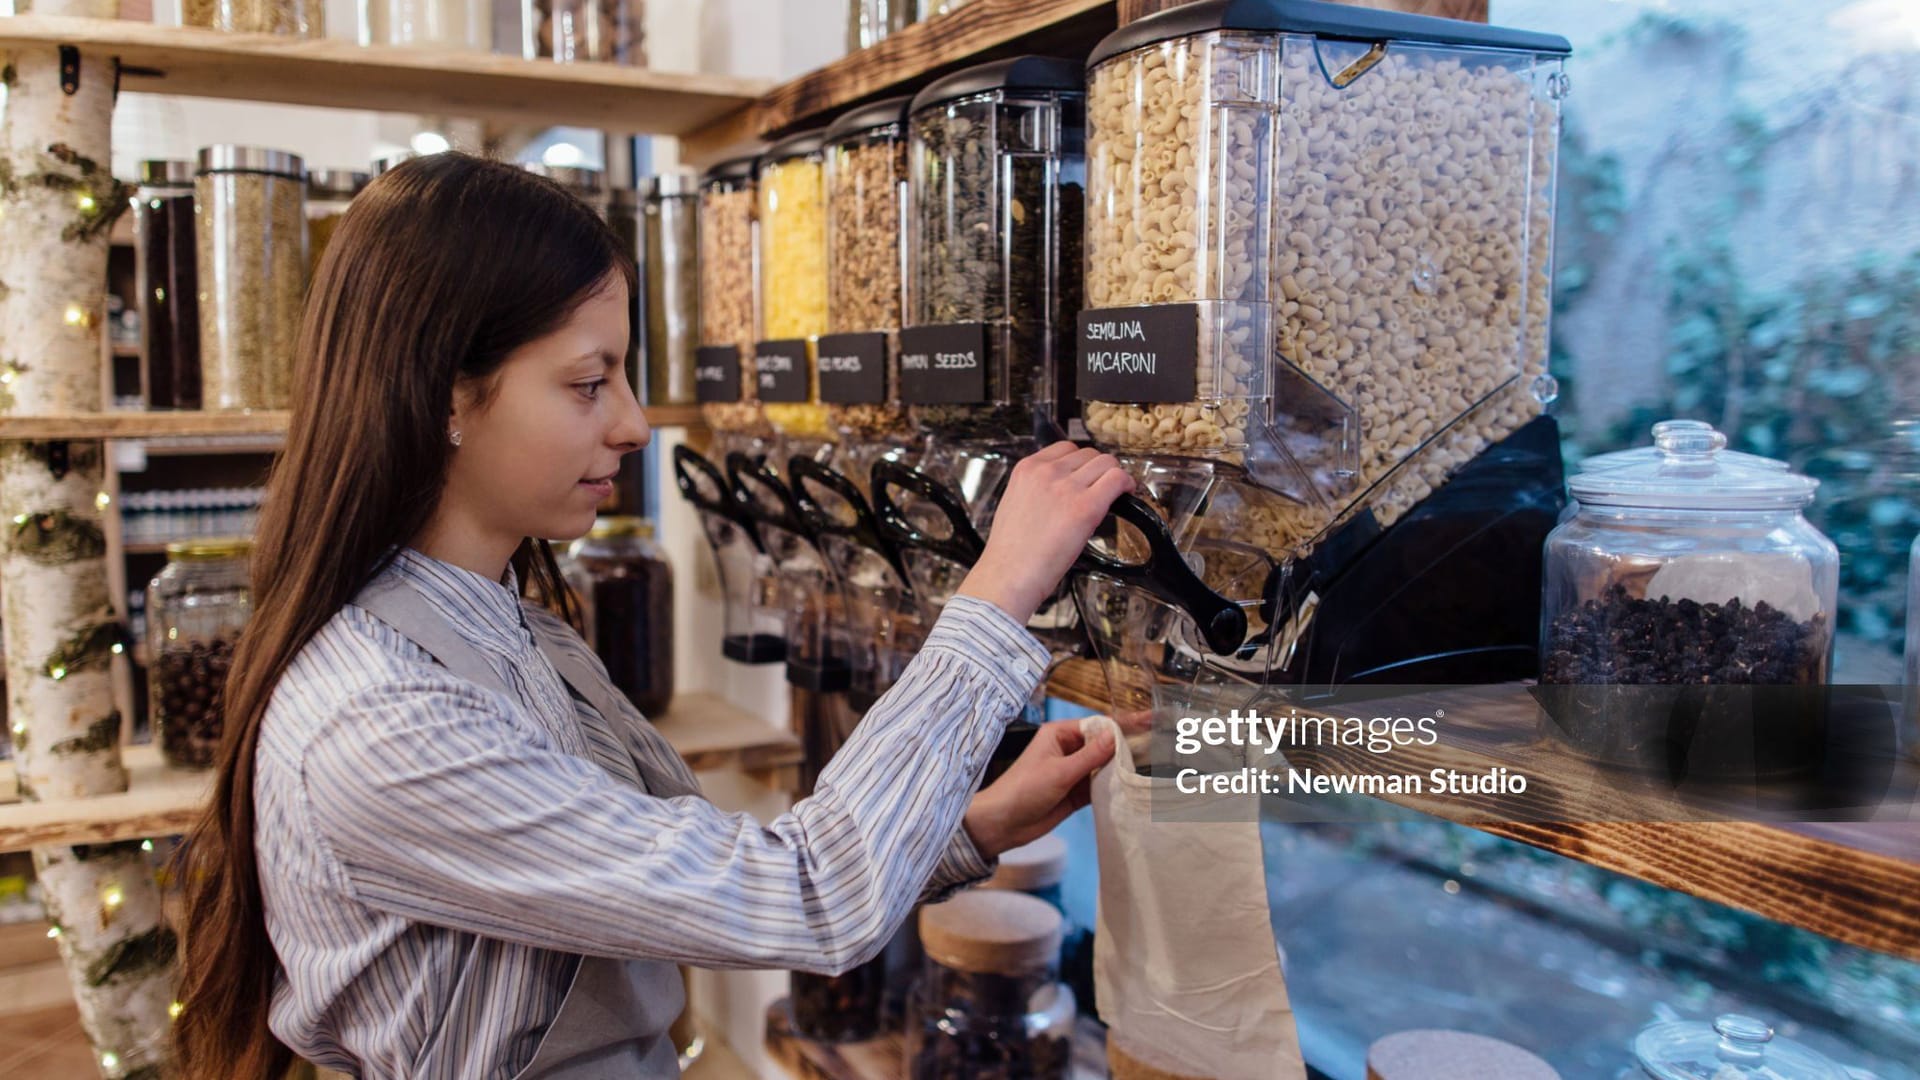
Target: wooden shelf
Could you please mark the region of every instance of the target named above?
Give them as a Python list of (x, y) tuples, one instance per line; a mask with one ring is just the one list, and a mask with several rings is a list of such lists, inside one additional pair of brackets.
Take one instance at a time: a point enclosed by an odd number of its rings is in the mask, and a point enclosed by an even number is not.
[[(210, 791), (212, 772), (175, 769), (164, 764), (156, 746), (127, 746), (124, 756), (132, 778), (128, 792), (91, 798), (38, 803), (19, 803), (13, 761), (0, 762), (0, 852), (22, 850), (37, 846), (86, 844), (183, 833), (196, 819)], [(803, 756), (796, 737), (714, 695), (697, 694), (680, 697), (656, 726), (697, 772), (732, 767), (783, 782)]]
[[(222, 412), (130, 410), (104, 413), (31, 416), (0, 416), (0, 440), (114, 439), (237, 436), (284, 436), (290, 415), (284, 411)], [(657, 428), (693, 426), (702, 422), (698, 405), (648, 406), (645, 411), (650, 425)], [(207, 452), (200, 449), (185, 449), (183, 453)], [(262, 452), (250, 448), (236, 452)]]
[(664, 72), (599, 63), (561, 64), (472, 51), (361, 45), (344, 39), (305, 40), (275, 35), (229, 34), (196, 28), (161, 27), (137, 21), (25, 15), (0, 22), (0, 47), (73, 44), (87, 54), (120, 58), (123, 90), (285, 104), (408, 113), (428, 112), (509, 123), (585, 126), (625, 134), (682, 135), (708, 124), (749, 103), (767, 87), (765, 81), (694, 73)]
[[(1664, 887), (1819, 933), (1859, 947), (1920, 961), (1920, 823), (1829, 823), (1785, 824), (1687, 821), (1491, 822), (1474, 818), (1470, 801), (1381, 795), (1390, 802)], [(1048, 686), (1050, 695), (1087, 708), (1108, 709), (1108, 690), (1098, 662), (1075, 659), (1057, 667)], [(1314, 767), (1340, 768), (1339, 761), (1316, 761)]]
[[(895, 1034), (850, 1044), (826, 1044), (800, 1036), (791, 1028), (789, 1002), (784, 999), (774, 1002), (767, 1011), (765, 1047), (769, 1056), (797, 1080), (897, 1080), (908, 1075), (904, 1036)], [(1095, 1020), (1082, 1016), (1076, 1023), (1069, 1080), (1101, 1080), (1108, 1076), (1104, 1029)]]
[(1028, 52), (1075, 58), (1085, 57), (1099, 40), (1118, 26), (1114, 0), (974, 0), (956, 11), (909, 26), (874, 45), (772, 89), (753, 106), (748, 128), (763, 137), (824, 119), (846, 107), (873, 98), (916, 90), (941, 76), (969, 65)]

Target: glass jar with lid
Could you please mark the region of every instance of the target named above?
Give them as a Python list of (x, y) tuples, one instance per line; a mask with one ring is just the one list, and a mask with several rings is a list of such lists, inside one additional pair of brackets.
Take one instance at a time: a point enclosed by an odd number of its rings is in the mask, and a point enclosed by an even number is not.
[(948, 901), (922, 907), (919, 928), (926, 959), (908, 1007), (907, 1076), (912, 1080), (969, 1080), (981, 1076), (1016, 1076), (1042, 1080), (1062, 1080), (1070, 1074), (1072, 1033), (1076, 1014), (1073, 992), (1057, 980), (1063, 917), (1045, 902), (1018, 892), (986, 890), (964, 893)]
[(730, 449), (751, 449), (754, 440), (771, 434), (759, 398), (753, 358), (759, 323), (756, 307), (760, 295), (755, 222), (755, 157), (726, 161), (710, 168), (702, 177), (699, 242), (699, 348), (696, 354), (695, 387), (705, 421), (716, 434), (715, 461), (721, 460)]
[(827, 331), (827, 257), (824, 129), (793, 134), (773, 145), (758, 163), (756, 212), (761, 270), (761, 332), (754, 363), (768, 420), (789, 445), (782, 458), (795, 453), (823, 459), (823, 447), (831, 441), (827, 410), (820, 402), (814, 352), (818, 336)]
[(699, 340), (699, 188), (697, 174), (684, 170), (654, 176), (647, 187), (643, 213), (645, 289), (644, 318), (645, 400), (652, 405), (691, 404), (696, 400), (694, 381), (695, 355)]
[(1722, 1014), (1710, 1024), (1693, 1021), (1669, 1021), (1652, 1024), (1641, 1031), (1633, 1043), (1634, 1058), (1644, 1076), (1654, 1080), (1848, 1080), (1850, 1073), (1813, 1049), (1791, 1040), (1777, 1037), (1772, 1027), (1761, 1019), (1735, 1014)]
[(292, 358), (296, 348), (307, 280), (306, 171), (300, 157), (278, 150), (218, 144), (201, 150), (195, 184), (198, 297), (203, 407), (216, 410), (287, 409), (290, 400)]
[(1818, 484), (1780, 462), (1727, 450), (1725, 436), (1702, 422), (1677, 420), (1654, 425), (1654, 446), (1593, 458), (1568, 482), (1574, 509), (1547, 539), (1544, 557), (1541, 695), (1556, 735), (1576, 750), (1601, 763), (1666, 770), (1683, 754), (1688, 775), (1786, 775), (1814, 764), (1825, 734), (1822, 688), (1829, 674), (1838, 578), (1838, 549), (1802, 516)]
[(313, 278), (334, 232), (353, 199), (370, 180), (368, 173), (346, 169), (317, 169), (309, 173), (307, 201), (309, 281)]
[(644, 39), (645, 3), (641, 0), (522, 0), (522, 46), (525, 59), (549, 59), (561, 62), (600, 62), (643, 67), (646, 62)]
[(313, 39), (325, 37), (325, 0), (181, 0), (180, 14), (182, 25), (235, 33), (265, 33)]
[(917, 17), (918, 0), (850, 0), (848, 7), (848, 25), (847, 46), (848, 52), (855, 52), (875, 44), (910, 25)]
[(244, 539), (210, 539), (169, 543), (166, 565), (147, 590), (148, 696), (153, 726), (164, 758), (177, 767), (203, 768), (212, 765), (223, 729), (222, 694), (236, 643), (251, 614), (251, 597), (247, 563), (252, 543)]
[(674, 588), (671, 567), (655, 541), (652, 521), (634, 516), (602, 516), (587, 535), (569, 546), (568, 576), (581, 601), (582, 616), (589, 642), (605, 666), (611, 682), (645, 715), (656, 718), (666, 713), (674, 690), (673, 607)]
[(486, 52), (493, 47), (493, 24), (492, 5), (485, 0), (366, 0), (361, 9), (361, 44), (450, 48)]
[(149, 160), (140, 163), (140, 182), (133, 202), (142, 392), (148, 409), (198, 409), (201, 405), (194, 190), (195, 163), (183, 160)]

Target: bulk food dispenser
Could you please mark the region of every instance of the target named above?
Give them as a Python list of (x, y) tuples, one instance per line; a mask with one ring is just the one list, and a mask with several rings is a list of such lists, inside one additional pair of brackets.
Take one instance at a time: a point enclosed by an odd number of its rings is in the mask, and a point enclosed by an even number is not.
[[(1083, 137), (1084, 77), (1077, 63), (1032, 56), (978, 65), (937, 81), (916, 95), (911, 105), (908, 146), (908, 325), (900, 333), (900, 395), (931, 442), (918, 470), (883, 461), (873, 469), (874, 498), (883, 530), (900, 545), (913, 590), (930, 618), (937, 613), (975, 560), (1013, 463), (1036, 448), (1036, 425), (1051, 431), (1071, 415), (1071, 387), (1062, 378), (1080, 298), (1079, 278), (1084, 176)], [(1064, 598), (1043, 611), (1032, 626), (1064, 654), (1082, 640), (1071, 604)]]
[[(1262, 683), (1321, 690), (1343, 683), (1499, 681), (1534, 674), (1538, 612), (1529, 596), (1562, 498), (1557, 432), (1541, 411), (1555, 394), (1546, 370), (1554, 171), (1566, 41), (1475, 24), (1297, 0), (1205, 0), (1140, 20), (1105, 38), (1088, 60), (1086, 309), (1080, 317), (1076, 379), (1087, 431), (1097, 444), (1121, 455), (1154, 513), (1116, 528), (1094, 546), (1108, 566), (1080, 576), (1076, 590), (1120, 708), (1165, 712), (1246, 704)], [(1245, 634), (1223, 633), (1228, 606), (1245, 613)], [(1192, 569), (1206, 590), (1162, 588)]]
[(700, 347), (696, 350), (695, 393), (712, 436), (705, 455), (685, 443), (673, 447), (673, 466), (677, 488), (699, 510), (702, 526), (714, 554), (726, 599), (723, 652), (728, 658), (747, 663), (775, 663), (785, 659), (784, 614), (774, 563), (744, 502), (726, 471), (728, 456), (737, 454), (752, 463), (765, 460), (772, 434), (759, 401), (752, 364), (756, 331), (757, 261), (754, 253), (754, 158), (743, 158), (713, 167), (702, 180), (699, 238)]
[(824, 129), (803, 132), (778, 141), (759, 159), (756, 196), (760, 273), (760, 332), (754, 359), (758, 391), (767, 419), (782, 443), (774, 455), (774, 468), (784, 470), (786, 460), (797, 454), (825, 461), (831, 455), (833, 436), (826, 407), (821, 403), (814, 359), (817, 337), (827, 331), (827, 226)]

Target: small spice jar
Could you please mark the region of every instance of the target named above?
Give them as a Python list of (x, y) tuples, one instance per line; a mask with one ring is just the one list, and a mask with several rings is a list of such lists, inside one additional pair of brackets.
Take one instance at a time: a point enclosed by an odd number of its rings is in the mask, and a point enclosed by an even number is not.
[(1667, 1021), (1653, 1024), (1641, 1030), (1632, 1047), (1640, 1071), (1651, 1080), (1847, 1080), (1849, 1073), (1823, 1055), (1799, 1043), (1775, 1036), (1773, 1028), (1762, 1020), (1736, 1014), (1722, 1014), (1710, 1024), (1692, 1021)]
[(909, 1080), (970, 1080), (982, 1076), (1027, 1080), (1061, 1080), (1069, 1074), (1076, 1009), (1072, 992), (1056, 979), (1063, 923), (1059, 913), (1043, 901), (1020, 893), (993, 890), (965, 893), (941, 904), (925, 905), (920, 914), (920, 935), (927, 959), (909, 1005), (907, 1042)]
[(222, 692), (239, 634), (247, 623), (252, 608), (247, 564), (252, 542), (244, 539), (214, 539), (177, 542), (167, 545), (168, 563), (147, 588), (149, 702), (152, 722), (164, 758), (177, 767), (203, 768), (211, 765), (222, 734)]
[(493, 42), (492, 5), (485, 0), (365, 0), (361, 10), (361, 44), (417, 46), (485, 51), (491, 50)]
[(291, 363), (297, 340), (308, 270), (304, 164), (298, 156), (276, 150), (219, 144), (201, 150), (195, 185), (198, 295), (201, 332), (203, 407), (220, 410), (285, 409), (289, 403)]
[(309, 282), (313, 278), (334, 232), (352, 200), (369, 181), (368, 173), (344, 169), (321, 169), (310, 173), (308, 179), (307, 219), (308, 225)]
[(1654, 426), (1654, 446), (1591, 459), (1569, 482), (1574, 511), (1545, 541), (1540, 694), (1557, 737), (1599, 763), (1670, 770), (1684, 758), (1685, 776), (1789, 776), (1815, 764), (1825, 736), (1823, 692), (1830, 661), (1838, 575), (1838, 549), (1802, 516), (1818, 484), (1772, 460), (1726, 450), (1726, 436), (1697, 421), (1667, 421)]
[(691, 404), (696, 400), (694, 374), (699, 336), (699, 182), (696, 174), (685, 170), (653, 176), (646, 193), (643, 218), (645, 283), (644, 353), (646, 366), (645, 391), (648, 404)]
[(140, 182), (132, 205), (136, 254), (136, 282), (143, 398), (150, 409), (199, 409), (201, 402), (199, 346), (200, 342), (195, 235), (194, 163), (182, 160), (151, 160), (140, 163)]
[(324, 0), (182, 0), (180, 12), (183, 25), (236, 33), (262, 33), (308, 38), (325, 37)]
[(561, 62), (598, 62), (642, 66), (646, 63), (643, 29), (645, 6), (640, 0), (522, 0), (523, 55), (528, 59), (550, 59)]
[(613, 682), (642, 714), (652, 717), (663, 716), (671, 703), (674, 686), (673, 611), (673, 574), (654, 538), (654, 523), (642, 517), (606, 516), (598, 519), (586, 537), (574, 542), (569, 551), (571, 575), (579, 592), (591, 643)]

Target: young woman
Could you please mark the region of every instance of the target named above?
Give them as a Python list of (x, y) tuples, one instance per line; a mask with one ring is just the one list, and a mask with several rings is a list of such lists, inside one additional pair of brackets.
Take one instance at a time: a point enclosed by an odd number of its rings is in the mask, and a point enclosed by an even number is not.
[(677, 1076), (667, 1026), (684, 1004), (674, 964), (841, 972), (875, 955), (917, 901), (983, 878), (999, 852), (1043, 834), (1085, 799), (1085, 781), (1113, 747), (1084, 744), (1073, 725), (1049, 725), (1000, 781), (973, 791), (1002, 727), (1038, 685), (1048, 656), (1023, 628), (1129, 479), (1112, 458), (1058, 443), (1016, 468), (986, 552), (898, 685), (868, 715), (808, 798), (767, 827), (704, 802), (687, 767), (617, 691), (575, 633), (520, 592), (565, 605), (547, 541), (586, 533), (623, 457), (651, 436), (623, 372), (635, 270), (604, 223), (561, 188), (505, 164), (442, 153), (391, 170), (359, 196), (331, 242), (307, 303), (290, 437), (275, 470), (253, 557), (255, 610), (226, 687), (227, 735), (212, 808), (188, 842), (183, 1009), (175, 1027), (184, 1066), (194, 1078), (278, 1077), (293, 1054), (360, 1076), (473, 1078)]

